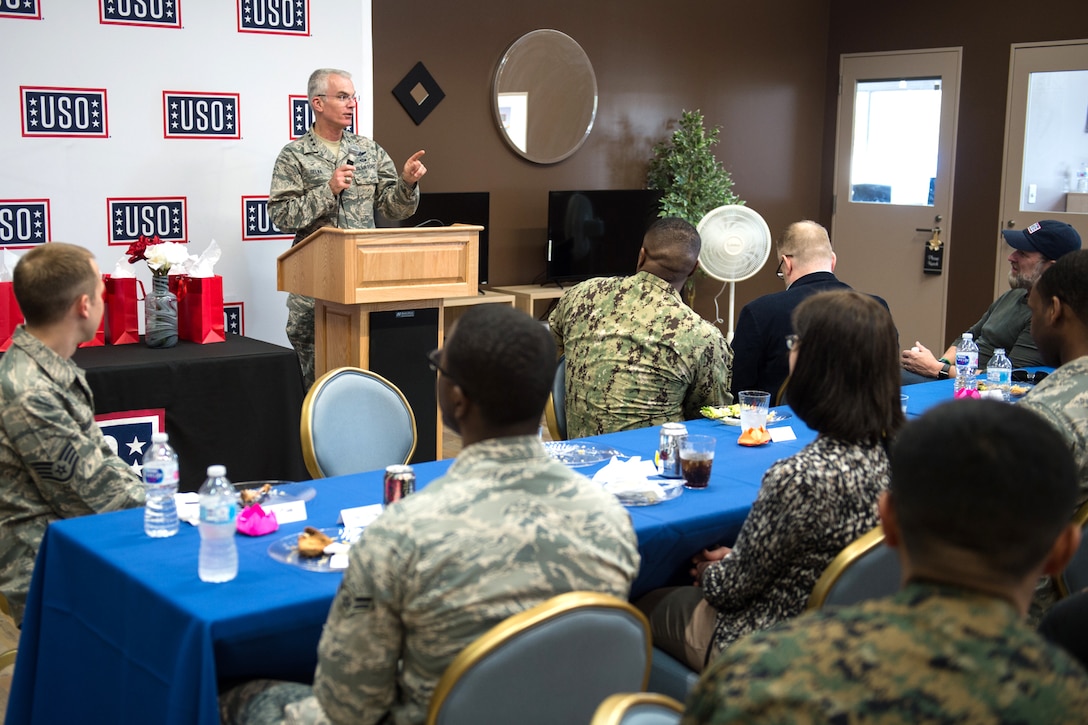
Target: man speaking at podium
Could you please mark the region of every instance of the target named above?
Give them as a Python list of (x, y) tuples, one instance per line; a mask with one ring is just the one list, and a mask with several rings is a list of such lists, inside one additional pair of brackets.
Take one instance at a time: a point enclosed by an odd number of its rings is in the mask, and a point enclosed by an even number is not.
[[(354, 121), (357, 97), (350, 73), (335, 69), (318, 69), (310, 75), (307, 92), (315, 120), (308, 133), (282, 148), (274, 167), (268, 205), (269, 215), (279, 229), (295, 233), (293, 245), (325, 226), (349, 229), (374, 228), (374, 207), (391, 219), (405, 219), (415, 212), (418, 202), (417, 182), (427, 171), (420, 159), (425, 153), (421, 149), (408, 159), (399, 175), (390, 156), (371, 139), (345, 131)], [(299, 358), (306, 391), (314, 384), (314, 299), (290, 293), (286, 302), (289, 311), (286, 333)]]

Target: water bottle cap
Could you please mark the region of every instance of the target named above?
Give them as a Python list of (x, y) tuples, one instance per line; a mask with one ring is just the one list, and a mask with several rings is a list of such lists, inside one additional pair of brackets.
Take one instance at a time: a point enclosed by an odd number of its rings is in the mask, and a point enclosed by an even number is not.
[(965, 332), (962, 336), (963, 341), (964, 340), (973, 340), (973, 334), (969, 332)]
[(212, 465), (207, 468), (207, 476), (210, 478), (215, 478), (222, 477), (226, 475), (226, 470), (225, 466), (221, 465)]
[(1005, 355), (1006, 352), (1004, 348), (995, 348), (994, 353), (994, 355)]
[(161, 431), (155, 432), (152, 436), (152, 442), (157, 443), (162, 443), (168, 441), (168, 433)]

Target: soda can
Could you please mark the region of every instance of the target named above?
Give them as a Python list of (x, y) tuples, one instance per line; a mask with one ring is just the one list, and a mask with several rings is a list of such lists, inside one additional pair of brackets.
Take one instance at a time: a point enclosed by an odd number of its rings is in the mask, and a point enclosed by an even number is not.
[(385, 470), (383, 492), (383, 506), (387, 506), (413, 493), (415, 489), (415, 475), (412, 466), (400, 464), (388, 466)]
[(671, 478), (682, 478), (682, 473), (679, 452), (680, 440), (687, 435), (686, 426), (680, 423), (665, 423), (661, 427), (658, 456), (658, 472), (662, 477)]

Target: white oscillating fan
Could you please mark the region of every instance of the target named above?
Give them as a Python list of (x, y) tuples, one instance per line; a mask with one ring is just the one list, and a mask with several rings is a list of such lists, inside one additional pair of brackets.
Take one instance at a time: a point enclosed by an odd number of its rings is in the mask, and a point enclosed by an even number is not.
[[(702, 268), (712, 277), (729, 285), (729, 313), (727, 341), (732, 342), (734, 330), (735, 283), (750, 278), (762, 268), (768, 259), (772, 241), (768, 226), (762, 217), (747, 206), (735, 205), (725, 205), (712, 210), (703, 217), (697, 227), (702, 243), (699, 261)], [(714, 304), (717, 310), (717, 296)]]

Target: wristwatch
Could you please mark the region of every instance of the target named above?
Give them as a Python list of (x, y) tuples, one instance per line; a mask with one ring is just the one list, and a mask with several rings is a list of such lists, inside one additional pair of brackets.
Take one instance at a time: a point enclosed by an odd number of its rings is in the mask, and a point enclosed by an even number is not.
[(950, 374), (950, 363), (944, 363), (941, 369), (937, 375), (937, 379), (941, 379), (941, 380), (949, 378)]

